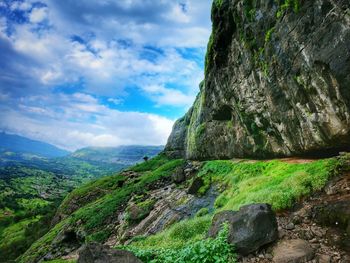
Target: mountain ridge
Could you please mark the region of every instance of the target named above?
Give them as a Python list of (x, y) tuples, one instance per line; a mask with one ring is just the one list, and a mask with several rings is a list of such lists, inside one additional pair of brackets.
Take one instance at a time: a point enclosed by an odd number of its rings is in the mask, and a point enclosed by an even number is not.
[(29, 138), (14, 134), (9, 134), (2, 132), (0, 134), (0, 149), (3, 151), (12, 151), (18, 153), (26, 153), (37, 154), (41, 156), (50, 158), (53, 157), (60, 157), (68, 155), (70, 152), (57, 147), (51, 144), (42, 141), (29, 139)]

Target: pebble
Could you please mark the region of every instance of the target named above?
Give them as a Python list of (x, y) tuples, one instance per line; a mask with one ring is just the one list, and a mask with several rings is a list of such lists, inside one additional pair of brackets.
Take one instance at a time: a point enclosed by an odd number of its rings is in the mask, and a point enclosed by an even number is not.
[(288, 223), (290, 224), (286, 225), (285, 229), (288, 230), (294, 230), (295, 229), (295, 225), (292, 223)]

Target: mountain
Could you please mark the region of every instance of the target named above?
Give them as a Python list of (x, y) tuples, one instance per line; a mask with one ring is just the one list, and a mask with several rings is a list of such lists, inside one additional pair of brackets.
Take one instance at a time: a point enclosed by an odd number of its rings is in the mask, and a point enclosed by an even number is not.
[(349, 37), (350, 33), (348, 13), (349, 1), (255, 1), (215, 0), (212, 9), (212, 19), (213, 25), (206, 56), (205, 79), (200, 86), (200, 91), (193, 106), (184, 117), (177, 121), (165, 149), (169, 154), (194, 159), (224, 159), (238, 157), (268, 158), (282, 156), (333, 154), (350, 148), (350, 68)]
[(121, 146), (117, 147), (89, 147), (80, 149), (76, 151), (70, 155), (71, 157), (87, 161), (101, 162), (106, 163), (118, 163), (128, 165), (132, 165), (138, 162), (141, 162), (145, 156), (150, 157), (156, 156), (158, 154), (164, 149), (164, 146)]
[(60, 157), (65, 156), (69, 154), (69, 152), (47, 143), (39, 141), (33, 140), (17, 135), (8, 134), (4, 133), (0, 133), (0, 150), (3, 154), (8, 156), (15, 155), (19, 153), (23, 153), (27, 154), (38, 155), (44, 157)]
[[(164, 152), (149, 160), (135, 165), (118, 173), (92, 181), (77, 188), (68, 194), (58, 208), (49, 231), (31, 245), (29, 249), (16, 260), (20, 263), (53, 262), (119, 262), (123, 256), (134, 262), (158, 263), (279, 262), (350, 262), (350, 195), (350, 153), (344, 153), (330, 158), (316, 159), (296, 156), (308, 154), (319, 157), (322, 152), (329, 154), (345, 149), (350, 145), (349, 130), (349, 88), (350, 1), (319, 0), (315, 1), (283, 0), (279, 1), (214, 0), (212, 10), (213, 31), (208, 44), (204, 82), (200, 86), (200, 92), (193, 106), (186, 115), (175, 123)], [(97, 158), (89, 156), (89, 150), (81, 154), (82, 158)], [(13, 247), (4, 245), (4, 251), (11, 251)], [(289, 158), (274, 158), (278, 156), (293, 156)], [(258, 158), (273, 158), (265, 161)], [(108, 154), (106, 160), (113, 160)], [(100, 247), (96, 242), (106, 245)], [(4, 233), (13, 233), (7, 229)]]

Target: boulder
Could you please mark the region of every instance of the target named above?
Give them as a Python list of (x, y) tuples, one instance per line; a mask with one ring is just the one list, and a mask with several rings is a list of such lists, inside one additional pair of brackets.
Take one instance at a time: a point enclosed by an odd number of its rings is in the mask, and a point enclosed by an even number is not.
[(178, 184), (183, 182), (187, 179), (186, 178), (183, 167), (178, 167), (172, 175), (172, 179), (174, 183)]
[(107, 246), (96, 243), (91, 243), (84, 246), (80, 249), (79, 254), (78, 263), (142, 263), (142, 261), (137, 258), (134, 254), (128, 251), (124, 250), (112, 249)]
[(204, 182), (202, 178), (200, 177), (195, 177), (193, 181), (188, 190), (188, 194), (192, 194), (193, 195), (197, 194), (198, 190), (204, 185)]
[(276, 217), (269, 204), (253, 204), (241, 207), (239, 211), (223, 211), (215, 215), (208, 233), (208, 237), (216, 237), (221, 228), (223, 223), (227, 222), (229, 225), (229, 232), (228, 241), (234, 245), (236, 252), (242, 255), (247, 255), (250, 253), (255, 251), (264, 245), (275, 241), (278, 237), (278, 229)]
[(273, 251), (274, 257), (273, 259), (275, 263), (302, 263), (307, 262), (311, 260), (315, 257), (315, 253), (313, 248), (306, 241), (299, 239), (296, 239), (292, 240), (285, 240), (281, 242), (275, 247)]
[(347, 232), (348, 235), (350, 235), (350, 200), (338, 200), (324, 204), (318, 205), (313, 208), (313, 216), (316, 222), (322, 225), (337, 227)]

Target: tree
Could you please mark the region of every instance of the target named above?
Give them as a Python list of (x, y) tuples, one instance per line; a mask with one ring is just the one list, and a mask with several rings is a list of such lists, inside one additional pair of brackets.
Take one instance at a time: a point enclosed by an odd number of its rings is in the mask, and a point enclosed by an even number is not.
[(149, 159), (149, 157), (148, 156), (144, 156), (143, 159), (146, 163)]

